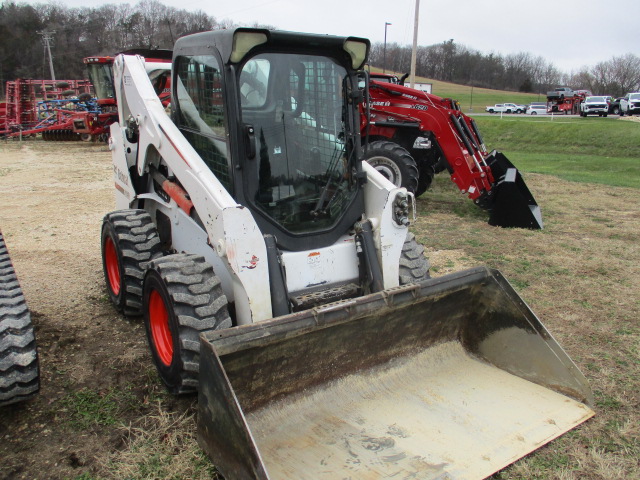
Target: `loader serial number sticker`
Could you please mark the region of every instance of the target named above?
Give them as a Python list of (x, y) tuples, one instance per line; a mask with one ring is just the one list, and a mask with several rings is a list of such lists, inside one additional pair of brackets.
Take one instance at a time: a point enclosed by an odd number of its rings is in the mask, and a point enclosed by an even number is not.
[(128, 86), (132, 85), (133, 84), (131, 76), (125, 75), (124, 78), (124, 84)]

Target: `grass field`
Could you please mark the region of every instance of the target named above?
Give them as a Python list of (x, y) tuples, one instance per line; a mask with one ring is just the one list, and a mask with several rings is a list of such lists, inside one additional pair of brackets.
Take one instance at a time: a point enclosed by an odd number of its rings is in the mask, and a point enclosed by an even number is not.
[[(417, 76), (415, 82), (432, 84), (432, 93), (445, 98), (455, 98), (460, 104), (461, 109), (466, 113), (471, 112), (484, 112), (486, 106), (507, 102), (519, 104), (528, 104), (532, 102), (546, 102), (545, 92), (537, 93), (505, 92), (505, 91), (473, 87), (435, 80)], [(371, 71), (381, 72), (381, 69), (372, 68)], [(404, 72), (396, 72), (397, 76), (401, 76)]]
[(529, 187), (541, 206), (545, 229), (541, 231), (493, 228), (486, 224), (486, 215), (460, 194), (445, 174), (437, 176), (432, 189), (418, 199), (420, 215), (415, 229), (418, 239), (424, 243), (432, 262), (434, 276), (481, 264), (500, 269), (586, 376), (595, 394), (596, 417), (496, 475), (494, 479), (508, 480), (551, 479), (599, 480), (640, 478), (640, 326), (640, 301), (637, 293), (640, 289), (640, 209), (636, 197), (640, 191), (640, 123), (596, 118), (563, 120), (562, 123), (545, 119), (477, 117), (478, 124), (488, 146), (503, 151), (521, 170)]
[(640, 188), (640, 123), (609, 118), (551, 117), (534, 118), (519, 116), (510, 116), (496, 117), (480, 116), (475, 118), (486, 144), (489, 149), (496, 149), (508, 153), (509, 158), (523, 171), (556, 175), (567, 180), (598, 183), (608, 185)]

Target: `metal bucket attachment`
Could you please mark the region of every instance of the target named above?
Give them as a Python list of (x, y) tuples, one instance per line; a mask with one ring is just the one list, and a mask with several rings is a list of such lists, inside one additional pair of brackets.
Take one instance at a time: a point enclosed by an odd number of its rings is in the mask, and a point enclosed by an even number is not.
[(201, 335), (198, 441), (226, 479), (378, 479), (382, 478), (483, 479), (590, 418), (593, 395), (583, 375), (498, 271), (478, 267), (417, 285), (401, 287), (259, 323)]
[(543, 224), (540, 209), (518, 170), (503, 154), (494, 150), (486, 160), (496, 181), (493, 191), (493, 200), (489, 208), (491, 209), (489, 224), (494, 226), (536, 229), (543, 229)]

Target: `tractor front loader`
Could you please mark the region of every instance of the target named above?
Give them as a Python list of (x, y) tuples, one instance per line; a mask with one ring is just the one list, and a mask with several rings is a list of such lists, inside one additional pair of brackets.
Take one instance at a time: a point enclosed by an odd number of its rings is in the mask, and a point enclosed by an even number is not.
[(117, 211), (105, 215), (102, 231), (103, 263), (108, 292), (115, 307), (126, 315), (143, 315), (152, 356), (162, 380), (172, 393), (199, 392), (198, 440), (226, 479), (409, 478), (484, 478), (591, 417), (592, 394), (582, 374), (499, 273), (482, 267), (431, 280), (428, 262), (408, 227), (414, 216), (413, 195), (394, 185), (361, 158), (359, 112), (364, 97), (357, 78), (370, 50), (366, 39), (239, 28), (191, 35), (177, 40), (173, 54), (170, 117), (156, 94), (139, 56), (118, 55), (113, 63), (119, 120), (110, 127)]
[(367, 84), (368, 100), (361, 109), (361, 128), (365, 144), (364, 158), (397, 186), (403, 186), (418, 197), (428, 189), (436, 172), (447, 170), (457, 187), (481, 208), (490, 211), (488, 223), (495, 226), (537, 229), (544, 228), (540, 209), (517, 168), (500, 152), (487, 150), (475, 121), (461, 112), (457, 102), (449, 98), (444, 98), (388, 81), (380, 81), (383, 75), (373, 74), (369, 83), (367, 74), (362, 76)]

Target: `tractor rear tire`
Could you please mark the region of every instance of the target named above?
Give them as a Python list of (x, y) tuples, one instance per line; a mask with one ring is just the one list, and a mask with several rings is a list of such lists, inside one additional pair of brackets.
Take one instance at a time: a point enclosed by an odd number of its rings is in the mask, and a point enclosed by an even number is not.
[(375, 141), (368, 146), (367, 153), (363, 156), (363, 160), (365, 160), (397, 187), (404, 187), (410, 192), (415, 194), (418, 187), (418, 168), (415, 161), (408, 151), (396, 143), (388, 141)]
[(155, 225), (148, 212), (144, 210), (132, 210), (114, 211), (106, 215), (103, 220), (101, 244), (104, 274), (108, 293), (111, 301), (117, 310), (128, 316), (138, 316), (142, 314), (142, 290), (144, 275), (148, 262), (162, 255), (160, 239)]
[(404, 285), (412, 283), (419, 283), (430, 278), (430, 262), (424, 255), (424, 247), (417, 242), (413, 233), (409, 232), (404, 243), (399, 264), (399, 275), (400, 285)]
[(25, 400), (35, 395), (39, 389), (39, 367), (35, 336), (30, 313), (9, 256), (2, 234), (0, 232), (0, 407)]
[(415, 196), (417, 197), (423, 194), (431, 185), (436, 172), (434, 165), (422, 165), (420, 168), (420, 175), (418, 181), (418, 186), (415, 192)]
[(232, 322), (229, 315), (226, 297), (222, 291), (220, 281), (202, 255), (174, 254), (157, 259), (149, 263), (145, 277), (143, 298), (144, 308), (144, 320), (147, 336), (153, 359), (162, 380), (172, 394), (182, 394), (197, 391), (198, 383), (200, 342), (199, 337), (201, 332), (232, 327)]

